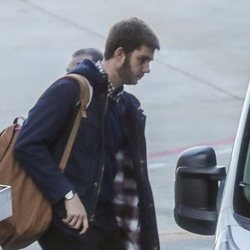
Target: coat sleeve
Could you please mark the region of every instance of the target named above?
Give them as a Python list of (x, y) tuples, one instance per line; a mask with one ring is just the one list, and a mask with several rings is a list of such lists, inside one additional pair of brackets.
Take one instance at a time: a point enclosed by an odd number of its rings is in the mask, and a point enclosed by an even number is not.
[(61, 200), (67, 192), (74, 189), (72, 185), (61, 172), (58, 165), (52, 157), (50, 149), (56, 139), (60, 135), (60, 131), (62, 131), (72, 118), (75, 112), (80, 90), (78, 84), (71, 80), (61, 79), (49, 87), (38, 100), (34, 107), (30, 111), (28, 117), (24, 123), (16, 142), (14, 154), (16, 158), (30, 175), (41, 190), (51, 203), (54, 204)]

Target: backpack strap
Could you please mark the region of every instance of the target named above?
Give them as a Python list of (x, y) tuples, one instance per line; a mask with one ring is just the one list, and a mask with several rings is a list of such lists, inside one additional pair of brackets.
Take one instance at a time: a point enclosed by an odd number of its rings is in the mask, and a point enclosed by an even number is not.
[(71, 131), (62, 157), (59, 166), (59, 167), (63, 173), (64, 170), (70, 155), (75, 138), (82, 118), (86, 118), (87, 117), (87, 113), (86, 111), (89, 104), (91, 100), (93, 91), (92, 87), (84, 76), (77, 74), (73, 74), (73, 73), (65, 76), (62, 78), (66, 78), (71, 79), (79, 83), (80, 89), (80, 99), (78, 103), (79, 108)]

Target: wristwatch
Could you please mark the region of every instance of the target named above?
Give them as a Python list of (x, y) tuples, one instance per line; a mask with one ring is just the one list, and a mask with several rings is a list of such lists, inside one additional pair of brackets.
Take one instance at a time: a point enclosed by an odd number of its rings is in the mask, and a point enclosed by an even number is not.
[(74, 196), (74, 192), (72, 190), (70, 191), (65, 195), (65, 199), (67, 200), (71, 200)]

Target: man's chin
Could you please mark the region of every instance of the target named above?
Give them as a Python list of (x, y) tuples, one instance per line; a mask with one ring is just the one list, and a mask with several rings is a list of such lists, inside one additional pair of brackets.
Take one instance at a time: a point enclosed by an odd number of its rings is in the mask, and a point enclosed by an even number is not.
[(137, 85), (138, 83), (138, 81), (135, 81), (127, 83), (127, 85)]
[(123, 84), (128, 85), (137, 85), (138, 81), (139, 80), (135, 80), (133, 81), (127, 81)]

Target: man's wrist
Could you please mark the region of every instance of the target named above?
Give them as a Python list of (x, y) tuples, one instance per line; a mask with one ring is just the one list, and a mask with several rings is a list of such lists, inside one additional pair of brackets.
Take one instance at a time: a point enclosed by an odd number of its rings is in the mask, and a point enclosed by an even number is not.
[(73, 199), (73, 198), (75, 194), (76, 193), (72, 190), (70, 191), (66, 194), (64, 198), (66, 199), (64, 200), (69, 200)]

